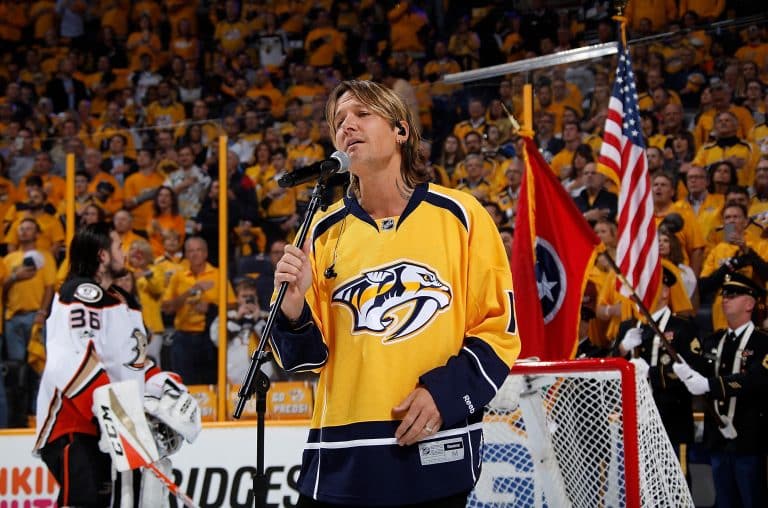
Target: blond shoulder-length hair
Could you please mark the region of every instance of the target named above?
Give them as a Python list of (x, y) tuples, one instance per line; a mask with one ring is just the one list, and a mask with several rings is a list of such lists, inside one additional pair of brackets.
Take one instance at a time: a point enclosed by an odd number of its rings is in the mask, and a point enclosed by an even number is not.
[[(421, 133), (414, 127), (413, 114), (405, 104), (399, 95), (387, 87), (372, 81), (354, 80), (348, 80), (338, 84), (330, 94), (326, 107), (326, 117), (332, 138), (335, 139), (337, 129), (335, 118), (338, 101), (347, 91), (356, 99), (367, 106), (374, 112), (386, 120), (394, 127), (399, 127), (404, 120), (409, 127), (409, 134), (404, 143), (400, 144), (402, 158), (401, 169), (401, 176), (404, 183), (410, 188), (430, 180), (422, 155), (419, 150), (421, 139)], [(355, 175), (350, 174), (350, 191), (358, 195), (359, 183)]]

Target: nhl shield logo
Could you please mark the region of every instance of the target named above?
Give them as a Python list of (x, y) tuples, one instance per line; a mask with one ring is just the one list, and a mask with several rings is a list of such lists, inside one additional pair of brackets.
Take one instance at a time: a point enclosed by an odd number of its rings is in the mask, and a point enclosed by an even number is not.
[(539, 299), (545, 324), (549, 323), (554, 319), (561, 308), (567, 291), (567, 279), (564, 267), (557, 253), (551, 244), (542, 238), (536, 237), (536, 264), (535, 269)]

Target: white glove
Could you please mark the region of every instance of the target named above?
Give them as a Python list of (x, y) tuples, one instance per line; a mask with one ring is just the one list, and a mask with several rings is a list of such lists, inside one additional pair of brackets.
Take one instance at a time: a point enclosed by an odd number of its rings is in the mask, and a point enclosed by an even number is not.
[(183, 436), (190, 444), (195, 440), (201, 429), (201, 414), (197, 400), (188, 393), (187, 389), (173, 374), (166, 372), (160, 372), (147, 380), (145, 388), (144, 405), (146, 412), (157, 418)]
[(633, 358), (629, 360), (635, 367), (636, 372), (642, 376), (640, 377), (647, 378), (650, 368), (649, 364), (642, 358), (638, 357), (639, 358)]
[(642, 328), (635, 327), (628, 330), (625, 335), (620, 344), (621, 349), (627, 352), (631, 351), (642, 343)]
[(689, 392), (693, 395), (702, 395), (709, 392), (709, 382), (706, 378), (694, 370), (681, 358), (679, 362), (673, 363), (673, 370), (678, 377), (682, 380)]
[(720, 416), (720, 420), (724, 426), (719, 426), (719, 430), (723, 436), (727, 439), (735, 439), (738, 435), (736, 430), (731, 420), (726, 416)]

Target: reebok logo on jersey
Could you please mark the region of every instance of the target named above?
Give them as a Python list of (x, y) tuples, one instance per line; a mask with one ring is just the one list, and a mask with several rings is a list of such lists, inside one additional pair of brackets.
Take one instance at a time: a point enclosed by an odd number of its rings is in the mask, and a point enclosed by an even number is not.
[(347, 305), (354, 315), (353, 333), (368, 332), (384, 335), (384, 343), (402, 339), (422, 329), (440, 312), (450, 305), (452, 297), (451, 289), (438, 278), (433, 269), (407, 261), (399, 261), (394, 264), (364, 273), (360, 276), (340, 286), (333, 294), (332, 300)]

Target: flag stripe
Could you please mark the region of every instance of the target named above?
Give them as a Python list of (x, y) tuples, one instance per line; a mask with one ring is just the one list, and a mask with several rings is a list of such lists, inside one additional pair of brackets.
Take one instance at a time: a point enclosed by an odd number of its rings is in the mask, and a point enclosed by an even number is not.
[[(614, 85), (605, 124), (603, 141), (598, 162), (616, 173), (619, 180), (618, 221), (617, 264), (646, 307), (650, 308), (659, 288), (660, 278), (660, 264), (650, 183), (645, 148), (638, 110), (638, 100), (629, 50), (620, 43), (619, 58)], [(629, 290), (622, 287), (622, 293), (628, 296)]]

